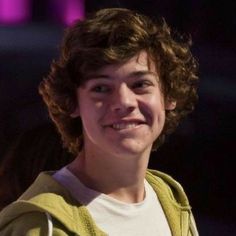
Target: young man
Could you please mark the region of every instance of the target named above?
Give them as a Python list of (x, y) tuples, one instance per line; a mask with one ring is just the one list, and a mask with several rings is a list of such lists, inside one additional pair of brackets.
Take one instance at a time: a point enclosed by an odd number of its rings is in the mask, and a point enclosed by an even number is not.
[(35, 182), (18, 200), (3, 211), (0, 218), (0, 235), (127, 235), (131, 236), (174, 235), (198, 235), (188, 201), (181, 186), (169, 176), (157, 171), (147, 170), (150, 152), (160, 146), (165, 136), (173, 131), (184, 116), (192, 111), (197, 98), (196, 91), (196, 63), (189, 50), (190, 42), (178, 42), (173, 39), (169, 28), (164, 21), (154, 22), (149, 18), (126, 9), (103, 9), (84, 21), (78, 22), (69, 28), (65, 36), (60, 59), (52, 64), (51, 74), (40, 84), (40, 91), (47, 105), (51, 116), (61, 134), (65, 146), (76, 156), (73, 162), (56, 172), (42, 173)]

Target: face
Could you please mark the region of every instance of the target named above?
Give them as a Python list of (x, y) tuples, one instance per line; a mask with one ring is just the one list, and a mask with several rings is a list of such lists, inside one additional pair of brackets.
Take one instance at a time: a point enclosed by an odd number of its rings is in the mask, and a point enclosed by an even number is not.
[(150, 153), (152, 144), (160, 134), (163, 128), (165, 120), (165, 108), (163, 96), (160, 87), (160, 80), (154, 64), (150, 59), (145, 51), (141, 52), (123, 64), (108, 65), (97, 71), (81, 86), (77, 90), (78, 106), (72, 115), (81, 117), (83, 126), (84, 142), (84, 149), (94, 153), (101, 153), (109, 155), (138, 155), (145, 152)]

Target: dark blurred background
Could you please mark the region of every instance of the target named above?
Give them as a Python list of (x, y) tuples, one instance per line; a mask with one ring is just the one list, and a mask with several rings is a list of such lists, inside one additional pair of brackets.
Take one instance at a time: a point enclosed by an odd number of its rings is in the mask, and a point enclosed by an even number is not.
[(236, 94), (235, 89), (236, 43), (236, 9), (234, 1), (186, 0), (161, 1), (157, 0), (136, 1), (132, 0), (121, 1), (107, 0), (83, 0), (40, 0), (0, 0), (0, 158), (2, 158), (12, 142), (17, 135), (48, 120), (48, 116), (37, 90), (38, 84), (47, 73), (53, 58), (57, 58), (58, 51), (64, 28), (76, 18), (83, 18), (89, 13), (104, 7), (127, 7), (151, 16), (163, 16), (171, 27), (181, 33), (191, 34), (193, 41), (193, 53), (196, 57), (200, 66), (200, 73), (199, 102), (195, 110), (180, 126), (177, 130), (157, 152), (153, 153), (150, 162), (150, 168), (158, 169), (166, 172), (173, 176), (184, 186), (191, 203), (201, 235), (236, 235), (235, 216), (236, 206), (234, 184), (235, 186), (234, 167), (233, 161), (236, 137)]

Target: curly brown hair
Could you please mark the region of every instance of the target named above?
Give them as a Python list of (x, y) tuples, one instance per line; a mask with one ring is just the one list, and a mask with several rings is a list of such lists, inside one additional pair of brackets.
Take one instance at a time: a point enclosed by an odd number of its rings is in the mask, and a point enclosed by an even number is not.
[(153, 150), (162, 144), (166, 135), (174, 131), (182, 118), (192, 111), (197, 100), (197, 63), (190, 51), (191, 39), (184, 40), (182, 36), (177, 39), (166, 23), (164, 19), (155, 20), (143, 15), (127, 9), (115, 8), (100, 10), (83, 21), (79, 21), (67, 29), (62, 45), (60, 58), (52, 63), (50, 72), (47, 78), (42, 81), (39, 87), (39, 91), (48, 107), (49, 112), (52, 119), (55, 123), (62, 137), (63, 143), (73, 154), (77, 154), (83, 146), (82, 129), (82, 124), (80, 118), (72, 118), (71, 114), (75, 109), (77, 104), (76, 89), (85, 82), (88, 77), (89, 73), (93, 72), (106, 65), (124, 62), (134, 56), (142, 50), (147, 51), (149, 56), (154, 62), (160, 73), (160, 77), (163, 90), (164, 98), (177, 103), (176, 108), (170, 111), (166, 111), (166, 120), (164, 128), (161, 134), (153, 144)]

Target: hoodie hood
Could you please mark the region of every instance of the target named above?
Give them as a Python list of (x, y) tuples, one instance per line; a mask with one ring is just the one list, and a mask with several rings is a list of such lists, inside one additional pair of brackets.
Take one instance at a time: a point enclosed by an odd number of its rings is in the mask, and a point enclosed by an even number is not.
[(164, 211), (172, 232), (172, 235), (184, 236), (191, 235), (198, 235), (196, 226), (191, 210), (188, 199), (181, 185), (170, 176), (162, 172), (153, 170), (147, 171), (146, 178), (153, 188), (155, 192), (156, 192)]

